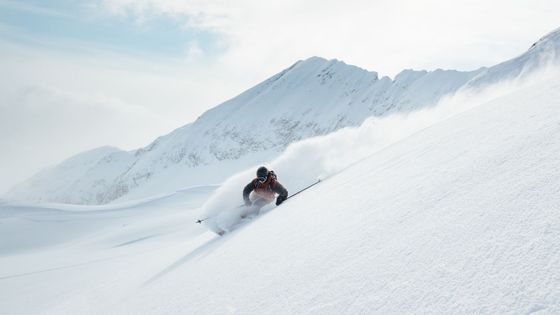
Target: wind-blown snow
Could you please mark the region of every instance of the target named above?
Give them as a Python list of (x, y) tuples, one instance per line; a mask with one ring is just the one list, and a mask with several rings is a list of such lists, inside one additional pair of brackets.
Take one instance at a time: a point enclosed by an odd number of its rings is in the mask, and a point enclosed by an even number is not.
[(527, 74), (531, 74), (545, 69), (557, 67), (560, 63), (560, 28), (543, 37), (533, 44), (527, 52), (517, 57), (499, 64), (495, 66), (482, 71), (466, 85), (469, 88), (484, 87), (505, 80), (510, 80)]
[[(383, 117), (374, 117), (367, 119), (360, 127), (347, 127), (325, 136), (315, 137), (298, 142), (290, 146), (276, 159), (262, 163), (277, 174), (281, 183), (290, 188), (292, 194), (318, 181), (332, 176), (378, 151), (438, 122), (453, 116), (508, 93), (529, 81), (542, 80), (543, 77), (554, 78), (557, 72), (549, 73), (545, 69), (526, 77), (519, 77), (509, 80), (504, 80), (498, 84), (488, 86), (484, 89), (466, 89), (442, 99), (436, 106), (404, 114), (400, 113)], [(240, 216), (248, 210), (243, 205), (241, 188), (254, 178), (258, 164), (226, 180), (203, 207), (201, 218), (209, 218), (204, 222), (211, 230), (230, 230), (239, 222)], [(274, 205), (263, 208), (265, 212)]]
[(130, 152), (112, 152), (101, 158), (93, 165), (75, 166), (71, 168), (65, 163), (39, 175), (13, 189), (8, 196), (15, 198), (85, 204), (107, 203), (116, 200), (122, 201), (148, 197), (153, 194), (173, 192), (182, 187), (220, 183), (233, 174), (253, 165), (272, 159), (290, 144), (310, 137), (327, 134), (340, 128), (360, 126), (368, 117), (378, 117), (432, 107), (443, 98), (466, 89), (484, 89), (499, 82), (524, 77), (560, 61), (560, 29), (541, 38), (525, 54), (492, 67), (469, 72), (449, 70), (422, 71), (404, 70), (392, 80), (386, 77), (379, 78), (377, 74), (339, 61), (314, 57), (301, 61), (236, 97), (206, 112), (194, 122), (157, 139), (144, 148)]
[[(343, 128), (333, 133), (292, 144), (273, 160), (265, 150), (248, 156), (246, 160), (223, 160), (242, 170), (220, 186), (193, 186), (168, 194), (158, 194), (147, 184), (139, 184), (134, 191), (152, 194), (151, 198), (101, 206), (79, 206), (0, 200), (0, 314), (224, 314), (301, 314), (560, 314), (560, 165), (560, 69), (552, 68), (554, 57), (537, 67), (519, 61), (522, 71), (507, 63), (496, 66), (508, 71), (486, 71), (488, 82), (479, 75), (457, 93), (424, 110), (368, 119), (357, 128)], [(217, 216), (226, 229), (237, 221), (234, 206), (241, 202), (241, 190), (261, 163), (274, 169), (291, 194), (320, 178), (319, 184), (220, 238), (194, 222), (204, 214)], [(71, 159), (53, 171), (71, 174), (87, 169), (86, 175), (97, 176), (105, 161), (112, 166), (158, 150), (147, 148), (145, 152), (127, 152), (105, 147)], [(167, 155), (193, 124), (153, 142)], [(557, 31), (545, 36), (530, 51), (552, 52), (550, 42), (558, 42)], [(404, 72), (396, 82), (418, 81), (419, 72)], [(179, 171), (171, 164), (155, 177)], [(105, 158), (115, 155), (120, 157), (115, 164)], [(77, 186), (90, 194), (86, 183)], [(155, 171), (160, 160), (149, 166)], [(95, 180), (114, 176), (106, 173)]]
[[(120, 201), (147, 197), (154, 193), (169, 193), (186, 186), (219, 183), (236, 172), (256, 163), (270, 159), (286, 148), (289, 144), (309, 137), (326, 134), (347, 126), (358, 126), (369, 116), (381, 116), (397, 112), (404, 112), (433, 105), (443, 96), (456, 91), (481, 71), (465, 72), (436, 70), (432, 72), (405, 70), (393, 80), (386, 77), (379, 79), (377, 74), (339, 61), (313, 57), (296, 64), (234, 98), (206, 112), (194, 122), (157, 139), (146, 147), (132, 152), (115, 152), (98, 159), (98, 163), (93, 165), (75, 166), (72, 174), (66, 162), (46, 174), (36, 177), (12, 190), (9, 196), (13, 198), (84, 204), (106, 203), (120, 198)], [(83, 176), (84, 172), (93, 176)]]
[[(141, 203), (118, 206), (93, 207), (17, 204), (4, 201), (0, 206), (0, 236), (27, 225), (26, 233), (0, 245), (0, 310), (10, 314), (133, 314), (158, 313), (221, 314), (225, 313), (388, 314), (525, 314), (532, 313), (555, 314), (560, 312), (560, 215), (560, 84), (558, 72), (543, 80), (531, 79), (523, 85), (497, 89), (490, 100), (457, 105), (465, 110), (439, 116), (431, 112), (432, 123), (424, 123), (378, 147), (371, 156), (364, 145), (369, 125), (341, 131), (349, 142), (339, 150), (348, 152), (348, 146), (362, 147), (364, 158), (356, 163), (348, 163), (343, 154), (333, 154), (336, 135), (306, 141), (271, 163), (284, 183), (289, 183), (294, 175), (282, 167), (285, 159), (304, 163), (311, 155), (336, 157), (317, 161), (320, 166), (302, 174), (302, 182), (325, 175), (324, 181), (239, 229), (218, 238), (193, 222), (212, 189), (185, 191), (183, 195), (162, 196), (152, 205)], [(48, 229), (56, 225), (71, 230), (71, 239), (50, 238)]]

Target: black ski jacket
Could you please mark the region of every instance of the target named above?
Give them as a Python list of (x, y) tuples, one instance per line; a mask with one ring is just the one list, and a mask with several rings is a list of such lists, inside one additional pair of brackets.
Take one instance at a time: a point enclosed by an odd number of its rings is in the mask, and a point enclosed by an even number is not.
[(258, 195), (267, 199), (272, 199), (275, 197), (275, 193), (283, 197), (283, 199), (286, 199), (288, 195), (287, 189), (277, 181), (274, 175), (269, 172), (268, 176), (266, 181), (262, 183), (256, 178), (252, 180), (249, 184), (247, 184), (243, 190), (243, 198), (245, 202), (250, 202), (249, 194), (254, 190)]

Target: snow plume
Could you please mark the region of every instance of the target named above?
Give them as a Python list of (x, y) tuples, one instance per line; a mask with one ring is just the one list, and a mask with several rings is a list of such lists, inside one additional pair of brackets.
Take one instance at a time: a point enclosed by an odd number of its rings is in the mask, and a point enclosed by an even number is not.
[[(327, 135), (311, 138), (292, 144), (278, 158), (261, 164), (276, 172), (279, 182), (286, 187), (291, 195), (311, 184), (331, 177), (367, 157), (423, 129), (475, 107), (489, 102), (493, 99), (510, 93), (528, 84), (534, 84), (560, 76), (560, 71), (548, 69), (532, 76), (508, 81), (482, 88), (464, 90), (443, 99), (434, 107), (404, 114), (399, 114), (386, 117), (373, 117), (366, 120), (361, 126), (354, 128), (344, 128)], [(244, 211), (242, 193), (242, 188), (252, 180), (259, 165), (258, 165), (234, 175), (223, 183), (202, 208), (204, 218), (211, 218), (206, 223), (211, 229), (217, 226), (228, 231), (239, 219), (239, 217)], [(270, 204), (262, 210), (274, 207)]]

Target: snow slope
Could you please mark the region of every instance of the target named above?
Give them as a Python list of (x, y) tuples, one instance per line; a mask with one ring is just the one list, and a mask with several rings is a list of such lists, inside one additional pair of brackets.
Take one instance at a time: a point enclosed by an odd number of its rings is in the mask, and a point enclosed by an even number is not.
[[(235, 172), (274, 157), (291, 143), (310, 137), (329, 133), (347, 126), (357, 126), (370, 116), (381, 117), (391, 114), (410, 111), (433, 106), (445, 96), (468, 89), (484, 89), (493, 84), (526, 76), (545, 67), (558, 63), (560, 55), (560, 30), (555, 30), (538, 41), (524, 54), (495, 66), (470, 72), (439, 69), (431, 72), (404, 70), (392, 80), (386, 77), (379, 79), (377, 74), (339, 61), (314, 57), (301, 61), (236, 97), (206, 112), (194, 122), (157, 139), (146, 147), (130, 152), (113, 152), (97, 159), (98, 164), (69, 167), (66, 162), (17, 186), (7, 195), (11, 198), (86, 204), (102, 204), (118, 199), (122, 201), (147, 197), (155, 193), (169, 193), (186, 186), (219, 183)], [(95, 159), (95, 154), (88, 158)]]
[(379, 79), (377, 74), (339, 61), (313, 57), (294, 65), (234, 98), (206, 112), (194, 122), (157, 139), (145, 148), (130, 152), (111, 152), (104, 156), (90, 155), (91, 160), (97, 159), (98, 163), (81, 166), (64, 162), (50, 171), (39, 175), (11, 190), (8, 194), (10, 198), (81, 204), (95, 204), (106, 203), (122, 197), (120, 201), (146, 197), (153, 193), (167, 193), (186, 186), (218, 183), (237, 171), (275, 156), (293, 142), (313, 136), (322, 135), (347, 126), (359, 126), (367, 117), (407, 111), (434, 105), (441, 97), (457, 90), (480, 72), (465, 72), (436, 70), (432, 72), (405, 70), (393, 80), (386, 77)]
[(472, 88), (483, 87), (506, 80), (510, 80), (520, 76), (533, 73), (543, 68), (556, 67), (560, 61), (560, 27), (540, 39), (532, 45), (527, 52), (517, 57), (487, 69), (482, 70), (479, 75), (466, 84), (466, 88)]
[[(143, 281), (141, 273), (147, 277), (162, 266), (158, 263), (149, 271), (150, 253), (164, 244), (184, 246), (185, 241), (199, 235), (204, 229), (198, 225), (185, 230), (185, 222), (194, 222), (197, 209), (217, 187), (201, 186), (186, 189), (171, 195), (165, 195), (139, 201), (103, 206), (76, 206), (57, 204), (46, 204), (0, 200), (0, 286), (0, 314), (38, 314), (47, 312), (49, 308), (64, 302), (77, 292), (90, 292), (94, 288), (100, 289), (110, 283), (110, 290), (103, 297), (102, 304), (110, 303), (110, 295), (121, 297)], [(85, 309), (73, 313), (85, 313)]]
[[(462, 106), (463, 110), (446, 119), (438, 119), (411, 134), (386, 143), (372, 154), (352, 164), (351, 157), (340, 163), (350, 167), (329, 169), (329, 164), (320, 163), (327, 175), (320, 184), (256, 219), (252, 223), (221, 237), (206, 232), (191, 221), (201, 210), (165, 214), (166, 202), (178, 206), (192, 197), (161, 197), (158, 206), (147, 211), (139, 204), (126, 211), (92, 212), (95, 217), (113, 216), (116, 224), (134, 223), (133, 234), (111, 225), (94, 233), (74, 233), (71, 241), (54, 242), (45, 248), (37, 244), (19, 252), (2, 248), (0, 252), (0, 311), (11, 314), (43, 313), (50, 314), (225, 314), (443, 314), (560, 314), (560, 215), (560, 74), (556, 72), (544, 80), (531, 79), (528, 85), (504, 91), (478, 106)], [(0, 207), (0, 235), (6, 235), (15, 224), (30, 224), (40, 218), (35, 207), (4, 202)], [(288, 158), (305, 162), (313, 150), (328, 152), (337, 138), (331, 135), (306, 141), (304, 150), (291, 150), (272, 163), (283, 165), (280, 160)], [(357, 151), (370, 145), (361, 132), (340, 131)], [(86, 221), (67, 221), (64, 212), (50, 215), (49, 219), (60, 219), (60, 224), (80, 226)], [(211, 188), (191, 207), (198, 208), (211, 192)], [(26, 213), (26, 218), (12, 217), (15, 210)], [(290, 182), (290, 176), (279, 171), (280, 179)], [(38, 234), (44, 223), (39, 222), (32, 229)], [(300, 173), (302, 177), (314, 177), (317, 173), (313, 169), (310, 174)], [(93, 209), (75, 206), (74, 211)], [(339, 157), (348, 154), (348, 150), (340, 150)], [(426, 120), (421, 113), (416, 119)]]
[[(64, 203), (87, 204), (92, 203), (101, 203), (109, 190), (118, 195), (123, 192), (112, 188), (113, 183), (117, 178), (118, 174), (134, 163), (134, 154), (114, 147), (102, 147), (84, 152), (72, 157), (53, 167), (48, 168), (40, 172), (27, 182), (18, 187), (11, 193), (11, 197), (17, 199), (32, 199), (36, 201), (56, 201)], [(26, 195), (33, 191), (33, 196)]]
[(379, 79), (377, 74), (339, 61), (314, 57), (301, 61), (234, 98), (206, 112), (194, 122), (157, 139), (146, 147), (131, 152), (115, 151), (100, 157), (95, 153), (87, 158), (98, 163), (78, 165), (65, 162), (17, 186), (8, 193), (9, 198), (83, 204), (103, 204), (117, 199), (121, 201), (147, 197), (155, 193), (169, 193), (186, 186), (218, 183), (236, 172), (274, 157), (291, 143), (313, 136), (323, 135), (347, 126), (357, 126), (370, 116), (383, 117), (389, 114), (408, 112), (433, 106), (444, 97), (463, 90), (484, 89), (491, 85), (529, 75), (560, 60), (560, 30), (555, 30), (535, 43), (528, 51), (520, 56), (492, 67), (469, 72), (462, 72), (451, 70), (420, 71), (404, 70), (393, 79), (386, 77)]

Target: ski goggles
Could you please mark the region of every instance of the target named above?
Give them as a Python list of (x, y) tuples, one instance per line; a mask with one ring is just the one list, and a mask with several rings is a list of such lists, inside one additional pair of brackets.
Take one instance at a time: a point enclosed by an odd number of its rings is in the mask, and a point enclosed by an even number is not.
[(267, 177), (257, 177), (257, 180), (262, 183), (266, 181), (267, 179)]

